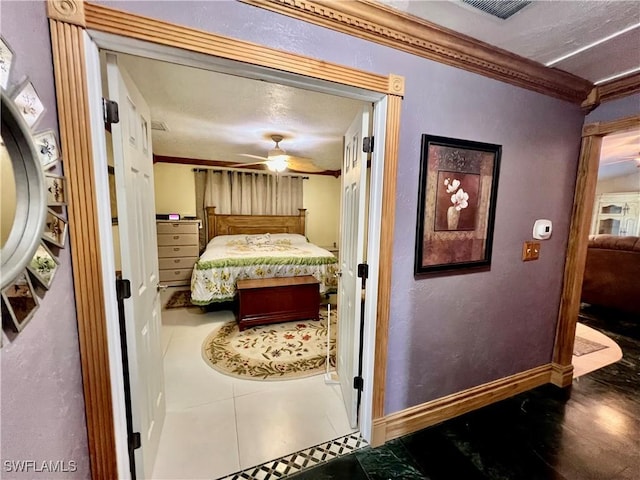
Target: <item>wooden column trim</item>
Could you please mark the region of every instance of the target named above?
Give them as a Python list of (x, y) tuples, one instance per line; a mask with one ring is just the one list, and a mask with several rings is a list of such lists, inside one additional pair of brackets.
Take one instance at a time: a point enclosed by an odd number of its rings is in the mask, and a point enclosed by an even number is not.
[(580, 307), (581, 292), (587, 253), (588, 237), (594, 203), (602, 139), (605, 135), (640, 127), (640, 114), (613, 121), (588, 124), (583, 127), (581, 151), (578, 166), (571, 221), (564, 272), (563, 284), (557, 324), (553, 355), (554, 374), (551, 380), (555, 385), (564, 386), (570, 384), (569, 376), (572, 359), (575, 333)]
[(591, 82), (560, 70), (551, 68), (459, 33), (370, 0), (337, 1), (333, 0), (239, 0), (245, 3), (259, 7), (403, 51), (551, 96), (579, 104), (586, 98), (593, 86)]
[(574, 199), (564, 273), (563, 287), (559, 311), (559, 319), (557, 325), (553, 356), (553, 363), (563, 367), (571, 365), (572, 359), (574, 338), (579, 311), (583, 275), (586, 259), (588, 236), (597, 180), (597, 175), (602, 137), (591, 135), (583, 138), (578, 168)]
[(84, 4), (82, 0), (47, 0), (47, 12), (48, 18), (66, 23), (84, 27), (86, 26), (85, 19)]
[(91, 470), (93, 479), (117, 479), (117, 472), (109, 360), (106, 331), (106, 317), (104, 305), (100, 242), (97, 221), (97, 204), (93, 188), (94, 176), (86, 79), (83, 28), (77, 25), (56, 20), (50, 20), (50, 27), (55, 78), (61, 147), (64, 158), (65, 173), (69, 188), (68, 214), (69, 232), (80, 349)]
[(400, 127), (401, 97), (389, 95), (388, 99), (387, 112), (387, 128), (385, 136), (385, 156), (382, 207), (382, 220), (380, 237), (378, 300), (376, 323), (375, 360), (374, 367), (372, 416), (374, 421), (374, 437), (375, 435), (375, 420), (384, 416), (384, 406), (385, 398), (389, 320), (390, 310), (393, 255), (398, 153)]
[(90, 3), (85, 3), (86, 22), (87, 28), (122, 36), (211, 55), (222, 58), (289, 72), (382, 93), (388, 93), (390, 82), (396, 87), (397, 81), (391, 82), (388, 76), (375, 74), (323, 61), (284, 51), (275, 50), (258, 44), (242, 41), (200, 30), (182, 26)]

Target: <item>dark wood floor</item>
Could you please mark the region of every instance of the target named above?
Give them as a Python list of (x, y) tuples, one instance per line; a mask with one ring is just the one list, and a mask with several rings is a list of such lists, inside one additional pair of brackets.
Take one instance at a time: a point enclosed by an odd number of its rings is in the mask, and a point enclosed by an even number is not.
[(381, 447), (364, 449), (290, 477), (297, 480), (323, 480), (334, 479), (365, 480), (410, 479), (455, 480), (505, 479), (514, 480), (636, 480), (640, 479), (640, 317), (583, 306), (580, 322), (598, 330), (615, 340), (623, 351), (623, 360), (574, 380), (572, 386), (564, 390), (547, 385), (405, 437), (389, 442)]

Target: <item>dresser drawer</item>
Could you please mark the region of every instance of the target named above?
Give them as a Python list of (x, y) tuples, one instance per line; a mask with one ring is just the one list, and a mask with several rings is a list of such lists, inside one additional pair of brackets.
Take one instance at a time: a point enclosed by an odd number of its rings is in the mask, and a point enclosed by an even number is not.
[(192, 268), (187, 269), (183, 269), (161, 270), (159, 272), (160, 278), (160, 282), (167, 282), (178, 281), (191, 280)]
[(157, 222), (157, 234), (198, 234), (198, 223), (193, 222), (189, 223)]
[(196, 234), (157, 234), (158, 244), (159, 247), (164, 246), (182, 245), (186, 245), (197, 246), (199, 241), (197, 232)]
[(159, 270), (168, 269), (192, 269), (194, 265), (198, 258), (196, 257), (178, 257), (174, 258), (159, 258)]
[(190, 246), (158, 246), (158, 255), (159, 259), (165, 258), (184, 257), (197, 257), (199, 248), (198, 248), (197, 244)]

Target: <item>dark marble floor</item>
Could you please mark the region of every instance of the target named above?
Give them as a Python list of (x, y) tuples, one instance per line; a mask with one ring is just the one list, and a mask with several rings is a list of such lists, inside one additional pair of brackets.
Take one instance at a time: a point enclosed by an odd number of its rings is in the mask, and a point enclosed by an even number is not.
[(571, 388), (563, 389), (547, 385), (388, 443), (380, 447), (361, 450), (290, 477), (297, 480), (327, 480), (331, 479), (368, 480), (406, 479), (457, 480), (503, 479), (516, 480), (640, 480), (640, 320), (639, 316), (601, 310), (583, 305), (580, 322), (604, 333), (615, 340), (623, 351), (623, 360), (574, 380)]

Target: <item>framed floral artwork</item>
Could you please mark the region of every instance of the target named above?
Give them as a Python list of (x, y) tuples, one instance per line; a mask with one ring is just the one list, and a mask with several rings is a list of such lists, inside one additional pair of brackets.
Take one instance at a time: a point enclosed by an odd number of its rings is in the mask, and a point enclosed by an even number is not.
[(64, 248), (66, 239), (67, 225), (66, 221), (62, 217), (52, 210), (48, 208), (45, 219), (45, 226), (42, 237), (46, 241), (60, 248)]
[(27, 266), (27, 269), (33, 276), (44, 288), (48, 290), (52, 284), (53, 278), (59, 266), (59, 263), (57, 259), (47, 247), (44, 243), (41, 242), (31, 261)]
[(52, 174), (45, 174), (44, 177), (47, 201), (47, 205), (52, 206), (61, 206), (67, 204), (66, 193), (66, 182), (63, 176)]
[(20, 332), (32, 317), (39, 306), (39, 301), (34, 291), (32, 284), (25, 271), (17, 277), (15, 281), (3, 289), (0, 294), (3, 301), (2, 306), (3, 322), (6, 320), (15, 331)]
[(490, 266), (501, 149), (500, 145), (423, 134), (422, 138), (418, 212), (414, 272), (416, 276), (444, 271), (486, 268)]

